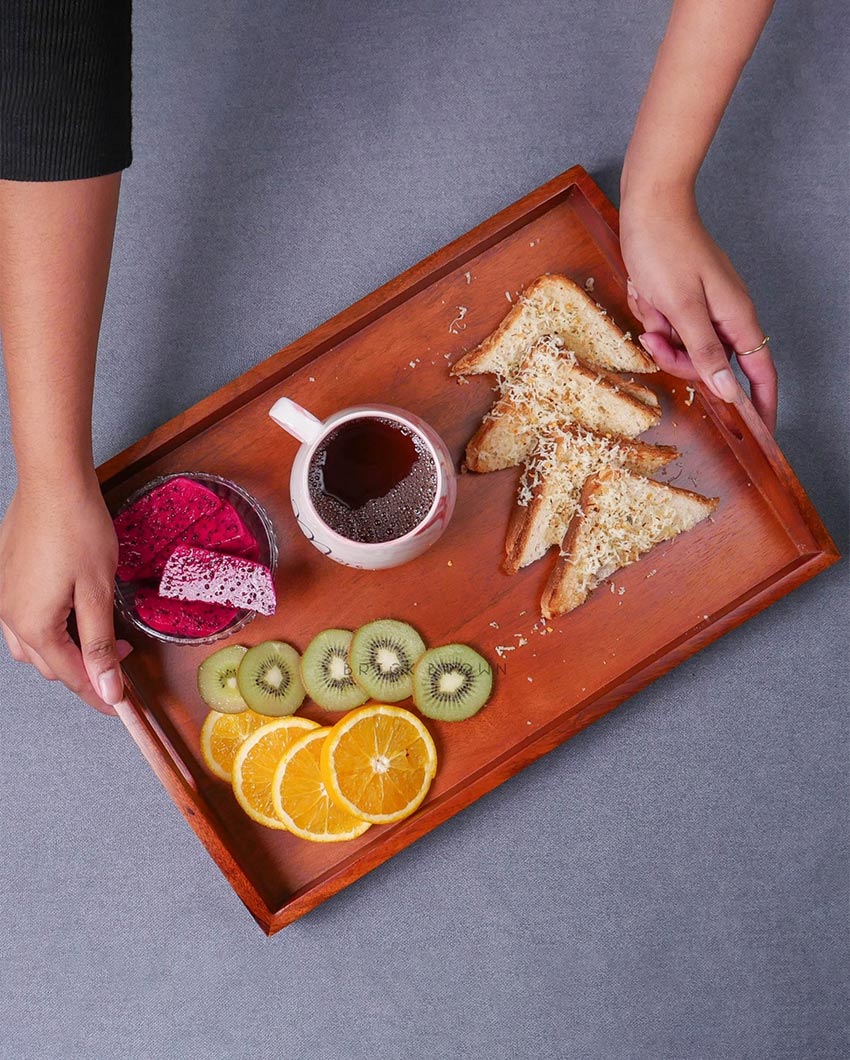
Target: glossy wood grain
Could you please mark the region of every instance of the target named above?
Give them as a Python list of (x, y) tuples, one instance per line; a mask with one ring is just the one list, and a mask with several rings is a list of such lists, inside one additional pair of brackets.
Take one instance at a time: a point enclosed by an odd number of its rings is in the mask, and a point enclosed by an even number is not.
[[(515, 491), (516, 471), (460, 477), (456, 512), (447, 533), (427, 555), (391, 572), (364, 572), (337, 566), (312, 549), (296, 528), (288, 500), (288, 472), (297, 445), (268, 418), (267, 410), (277, 397), (290, 396), (321, 417), (348, 405), (379, 401), (406, 407), (429, 421), (442, 435), (459, 463), (467, 439), (493, 399), (490, 376), (461, 384), (448, 378), (448, 364), (491, 331), (523, 286), (544, 271), (561, 271), (583, 283), (592, 275), (595, 295), (625, 327), (637, 325), (628, 315), (614, 209), (581, 167), (575, 167), (527, 196), (152, 433), (101, 468), (101, 481), (112, 508), (147, 479), (169, 471), (210, 471), (233, 479), (257, 496), (271, 514), (279, 536), (278, 615), (255, 620), (236, 639), (247, 646), (274, 636), (303, 650), (316, 631), (391, 615), (414, 623), (431, 645), (457, 640), (474, 644), (498, 665), (494, 701), (474, 719), (454, 726), (430, 723), (440, 755), (440, 770), (428, 798), (413, 818), (394, 826), (376, 827), (347, 845), (315, 845), (255, 825), (239, 809), (228, 787), (208, 774), (199, 756), (198, 738), (205, 711), (195, 689), (195, 669), (210, 649), (161, 645), (123, 629), (136, 648), (124, 665), (130, 694), (120, 716), (170, 794), (263, 930), (273, 934), (612, 708), (635, 691), (835, 561), (838, 553), (796, 478), (749, 404), (730, 409), (700, 390), (691, 403), (684, 383), (658, 374), (651, 379), (665, 409), (662, 424), (644, 437), (678, 445), (683, 459), (659, 476), (722, 499), (714, 518), (620, 573), (582, 608), (547, 625), (539, 622), (539, 597), (551, 563), (545, 559), (511, 578), (499, 570), (504, 534)], [(320, 721), (328, 717), (309, 706), (304, 712)]]

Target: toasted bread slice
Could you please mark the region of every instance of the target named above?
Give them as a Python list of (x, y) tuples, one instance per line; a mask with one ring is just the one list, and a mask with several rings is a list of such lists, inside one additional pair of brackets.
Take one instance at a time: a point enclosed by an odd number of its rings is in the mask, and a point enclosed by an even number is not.
[(578, 284), (563, 275), (545, 274), (531, 283), (495, 331), (455, 363), (451, 370), (453, 376), (491, 372), (506, 377), (517, 367), (527, 351), (538, 339), (547, 334), (559, 336), (576, 355), (590, 367), (602, 370), (644, 373), (657, 371), (653, 361)]
[(516, 505), (510, 520), (506, 539), (504, 569), (511, 574), (542, 557), (554, 545), (560, 545), (577, 510), (583, 483), (593, 474), (605, 467), (623, 467), (638, 474), (649, 475), (679, 456), (674, 446), (655, 445), (619, 437), (607, 437), (572, 424), (565, 427), (558, 425), (542, 436), (521, 477)]
[(658, 544), (690, 529), (714, 511), (719, 500), (647, 479), (620, 468), (609, 467), (601, 470), (586, 480), (581, 493), (578, 512), (572, 522), (559, 560), (544, 590), (541, 602), (542, 613), (547, 618), (568, 612), (582, 604), (597, 585), (617, 570), (631, 564)]
[(600, 374), (625, 393), (654, 408), (660, 408), (658, 396), (651, 388), (634, 380), (624, 378), (609, 372), (601, 372)]
[(584, 365), (569, 351), (563, 350), (549, 337), (536, 342), (512, 377), (503, 384), (501, 395), (466, 447), (466, 467), (477, 472), (492, 471), (520, 464), (531, 455), (542, 432), (558, 422), (574, 422), (604, 434), (618, 434), (628, 438), (636, 437), (660, 421), (660, 408), (650, 405), (628, 393), (608, 373), (593, 371)]

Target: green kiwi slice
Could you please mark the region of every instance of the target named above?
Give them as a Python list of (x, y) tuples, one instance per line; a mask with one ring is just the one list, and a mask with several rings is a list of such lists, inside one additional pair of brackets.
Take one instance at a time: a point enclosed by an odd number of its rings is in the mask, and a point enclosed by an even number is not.
[(237, 671), (247, 649), (240, 645), (232, 645), (219, 650), (207, 658), (198, 669), (197, 680), (199, 693), (205, 704), (214, 710), (223, 713), (241, 713), (249, 708), (239, 691), (237, 680)]
[(439, 721), (457, 721), (469, 719), (485, 705), (491, 695), (493, 679), (492, 668), (485, 658), (468, 646), (460, 644), (450, 644), (429, 650), (417, 662), (413, 675), (413, 699), (418, 710), (427, 717)]
[(426, 649), (424, 642), (418, 632), (406, 623), (389, 618), (371, 622), (359, 628), (354, 634), (351, 642), (349, 658), (352, 676), (357, 683), (370, 697), (383, 702), (394, 703), (410, 696), (412, 692), (412, 677), (413, 667)]
[(301, 706), (305, 696), (305, 690), (301, 679), (298, 653), (289, 643), (268, 641), (257, 645), (246, 652), (240, 663), (237, 675), (238, 688), (247, 705), (256, 712), (271, 717), (291, 715)]
[(318, 634), (311, 642), (301, 657), (301, 677), (307, 693), (317, 705), (328, 711), (343, 711), (362, 705), (368, 698), (368, 694), (354, 681), (349, 662), (349, 651), (353, 635), (352, 631), (341, 629), (328, 629)]

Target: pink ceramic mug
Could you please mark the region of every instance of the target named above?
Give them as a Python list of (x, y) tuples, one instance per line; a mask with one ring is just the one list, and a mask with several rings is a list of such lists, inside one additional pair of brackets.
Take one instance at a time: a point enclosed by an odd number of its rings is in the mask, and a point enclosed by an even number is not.
[[(427, 550), (445, 530), (453, 512), (456, 496), (456, 478), (450, 453), (439, 435), (425, 422), (411, 413), (391, 406), (377, 405), (351, 407), (334, 413), (322, 422), (289, 398), (280, 398), (268, 412), (274, 421), (302, 443), (294, 459), (290, 480), (291, 504), (300, 529), (319, 551), (341, 564), (362, 569), (385, 569), (406, 563)], [(310, 495), (309, 472), (311, 460), (318, 447), (332, 431), (347, 422), (362, 418), (378, 418), (394, 421), (416, 434), (433, 460), (436, 471), (436, 486), (432, 503), (426, 515), (413, 529), (397, 538), (377, 543), (355, 541), (343, 536), (329, 526), (318, 513)]]

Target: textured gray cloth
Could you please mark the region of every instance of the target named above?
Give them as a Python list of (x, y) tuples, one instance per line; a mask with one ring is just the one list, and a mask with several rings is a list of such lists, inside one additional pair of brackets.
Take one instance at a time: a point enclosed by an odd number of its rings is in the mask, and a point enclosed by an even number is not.
[[(846, 1027), (848, 852), (846, 566), (842, 563), (692, 659), (594, 726), (272, 940), (261, 934), (165, 794), (120, 723), (102, 717), (3, 657), (0, 1055), (35, 1060), (277, 1057), (634, 1060), (843, 1057), (849, 1054)], [(189, 6), (150, 0), (135, 7), (135, 159), (125, 181), (98, 376), (95, 448), (101, 460), (568, 165), (582, 161), (615, 198), (619, 165), (666, 17), (667, 3), (462, 2), (228, 3)], [(842, 550), (847, 548), (848, 250), (847, 84), (841, 42), (848, 18), (841, 0), (810, 6), (781, 2), (728, 113), (700, 183), (705, 218), (748, 282), (782, 368), (781, 444)], [(7, 420), (2, 414), (3, 503), (12, 492)]]

